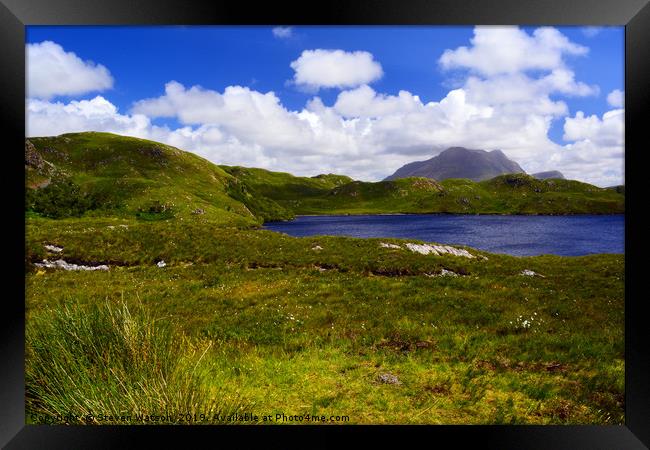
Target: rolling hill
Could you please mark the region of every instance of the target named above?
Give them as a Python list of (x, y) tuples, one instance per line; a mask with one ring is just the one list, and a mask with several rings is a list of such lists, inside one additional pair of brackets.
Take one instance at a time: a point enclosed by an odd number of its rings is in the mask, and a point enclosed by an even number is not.
[(373, 183), (356, 181), (333, 189), (325, 194), (287, 198), (286, 193), (279, 195), (269, 194), (276, 202), (298, 214), (330, 214), (415, 213), (502, 214), (607, 214), (624, 212), (624, 196), (618, 192), (571, 180), (538, 180), (526, 174), (508, 174), (477, 183), (466, 179), (449, 179), (439, 182), (426, 178), (408, 178)]
[(105, 133), (87, 132), (61, 135), (57, 137), (30, 138), (26, 140), (25, 159), (27, 194), (27, 208), (53, 217), (85, 214), (96, 215), (135, 215), (144, 220), (164, 219), (174, 216), (188, 220), (203, 219), (218, 223), (244, 225), (258, 224), (266, 218), (288, 218), (292, 215), (270, 199), (250, 193), (246, 185), (214, 164), (196, 155), (157, 142)]
[(523, 174), (505, 175), (477, 183), (466, 179), (433, 180), (415, 177), (369, 184), (333, 174), (304, 177), (258, 169), (218, 166), (190, 153), (158, 143), (103, 133), (79, 133), (26, 140), (25, 301), (25, 416), (29, 423), (51, 423), (56, 415), (69, 424), (151, 424), (150, 413), (161, 414), (154, 423), (188, 423), (187, 416), (213, 418), (191, 423), (222, 424), (221, 418), (256, 410), (297, 417), (343, 415), (354, 424), (623, 424), (625, 417), (624, 254), (600, 254), (576, 257), (547, 255), (519, 258), (455, 245), (455, 251), (424, 253), (416, 249), (432, 244), (410, 239), (313, 236), (298, 238), (254, 227), (269, 218), (291, 217), (294, 213), (421, 212), (622, 212), (623, 194), (570, 180), (538, 180)]
[(299, 214), (446, 213), (491, 214), (603, 214), (624, 212), (624, 194), (616, 190), (600, 188), (573, 180), (551, 179), (539, 180), (523, 173), (503, 175), (479, 182), (463, 179), (446, 179), (439, 182), (425, 177), (410, 177), (378, 182), (355, 181), (344, 175), (324, 174), (313, 177), (299, 177), (286, 173), (235, 166), (218, 166), (194, 154), (161, 143), (106, 133), (87, 132), (67, 134), (56, 137), (28, 138), (25, 143), (26, 207), (28, 213), (49, 217), (66, 217), (83, 215), (136, 217), (141, 220), (163, 220), (173, 217), (185, 220), (242, 226), (254, 226), (270, 220), (287, 220)]

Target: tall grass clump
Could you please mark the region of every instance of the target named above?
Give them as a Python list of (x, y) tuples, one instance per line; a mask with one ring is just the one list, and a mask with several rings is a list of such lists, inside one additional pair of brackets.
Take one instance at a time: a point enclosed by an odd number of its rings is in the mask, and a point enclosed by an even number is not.
[(140, 305), (130, 310), (124, 303), (114, 304), (107, 303), (86, 308), (75, 306), (61, 306), (44, 311), (29, 320), (26, 331), (26, 404), (28, 419), (35, 423), (43, 423), (58, 417), (69, 423), (148, 423), (155, 419), (168, 423), (185, 423), (199, 417), (206, 419), (217, 414), (230, 415), (238, 409), (234, 402), (211, 397), (201, 364), (211, 344), (191, 343), (166, 321), (155, 320)]

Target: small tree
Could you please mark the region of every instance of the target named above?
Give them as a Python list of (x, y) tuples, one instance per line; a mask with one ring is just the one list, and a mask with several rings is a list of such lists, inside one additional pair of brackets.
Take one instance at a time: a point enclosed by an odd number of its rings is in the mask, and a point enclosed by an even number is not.
[(69, 180), (59, 180), (43, 188), (37, 189), (28, 189), (26, 196), (26, 210), (35, 212), (43, 216), (53, 218), (74, 217), (78, 217), (82, 215), (87, 211), (96, 207), (96, 205), (91, 196), (81, 190), (80, 186)]

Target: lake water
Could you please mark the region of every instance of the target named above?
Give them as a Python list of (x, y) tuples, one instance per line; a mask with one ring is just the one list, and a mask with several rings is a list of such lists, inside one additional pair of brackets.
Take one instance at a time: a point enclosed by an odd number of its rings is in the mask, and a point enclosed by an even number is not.
[(548, 254), (575, 256), (597, 253), (624, 253), (624, 215), (527, 216), (517, 215), (491, 215), (416, 214), (410, 215), (399, 215), (299, 216), (294, 220), (286, 222), (268, 222), (264, 228), (297, 237), (317, 235), (338, 235), (367, 238), (372, 237), (385, 237), (415, 239), (446, 244), (464, 245), (486, 251), (521, 256)]

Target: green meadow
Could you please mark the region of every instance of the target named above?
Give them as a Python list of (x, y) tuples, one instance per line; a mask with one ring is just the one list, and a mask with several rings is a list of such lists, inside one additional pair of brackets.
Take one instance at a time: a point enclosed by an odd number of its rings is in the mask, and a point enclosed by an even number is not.
[[(394, 182), (360, 183), (335, 174), (309, 178), (260, 170), (216, 166), (192, 154), (157, 143), (101, 133), (84, 133), (33, 139), (26, 145), (26, 414), (29, 423), (47, 423), (60, 415), (67, 423), (102, 424), (198, 423), (503, 424), (624, 424), (624, 255), (511, 257), (459, 246), (473, 257), (416, 253), (405, 245), (417, 240), (326, 237), (295, 238), (258, 228), (264, 221), (308, 213), (407, 212), (540, 213), (621, 213), (625, 197), (618, 192), (567, 180), (536, 181), (524, 176), (505, 176), (479, 183), (460, 180), (407, 179)], [(108, 270), (69, 271), (40, 265), (60, 259), (84, 266), (108, 265)], [(223, 420), (253, 413), (259, 420)]]

